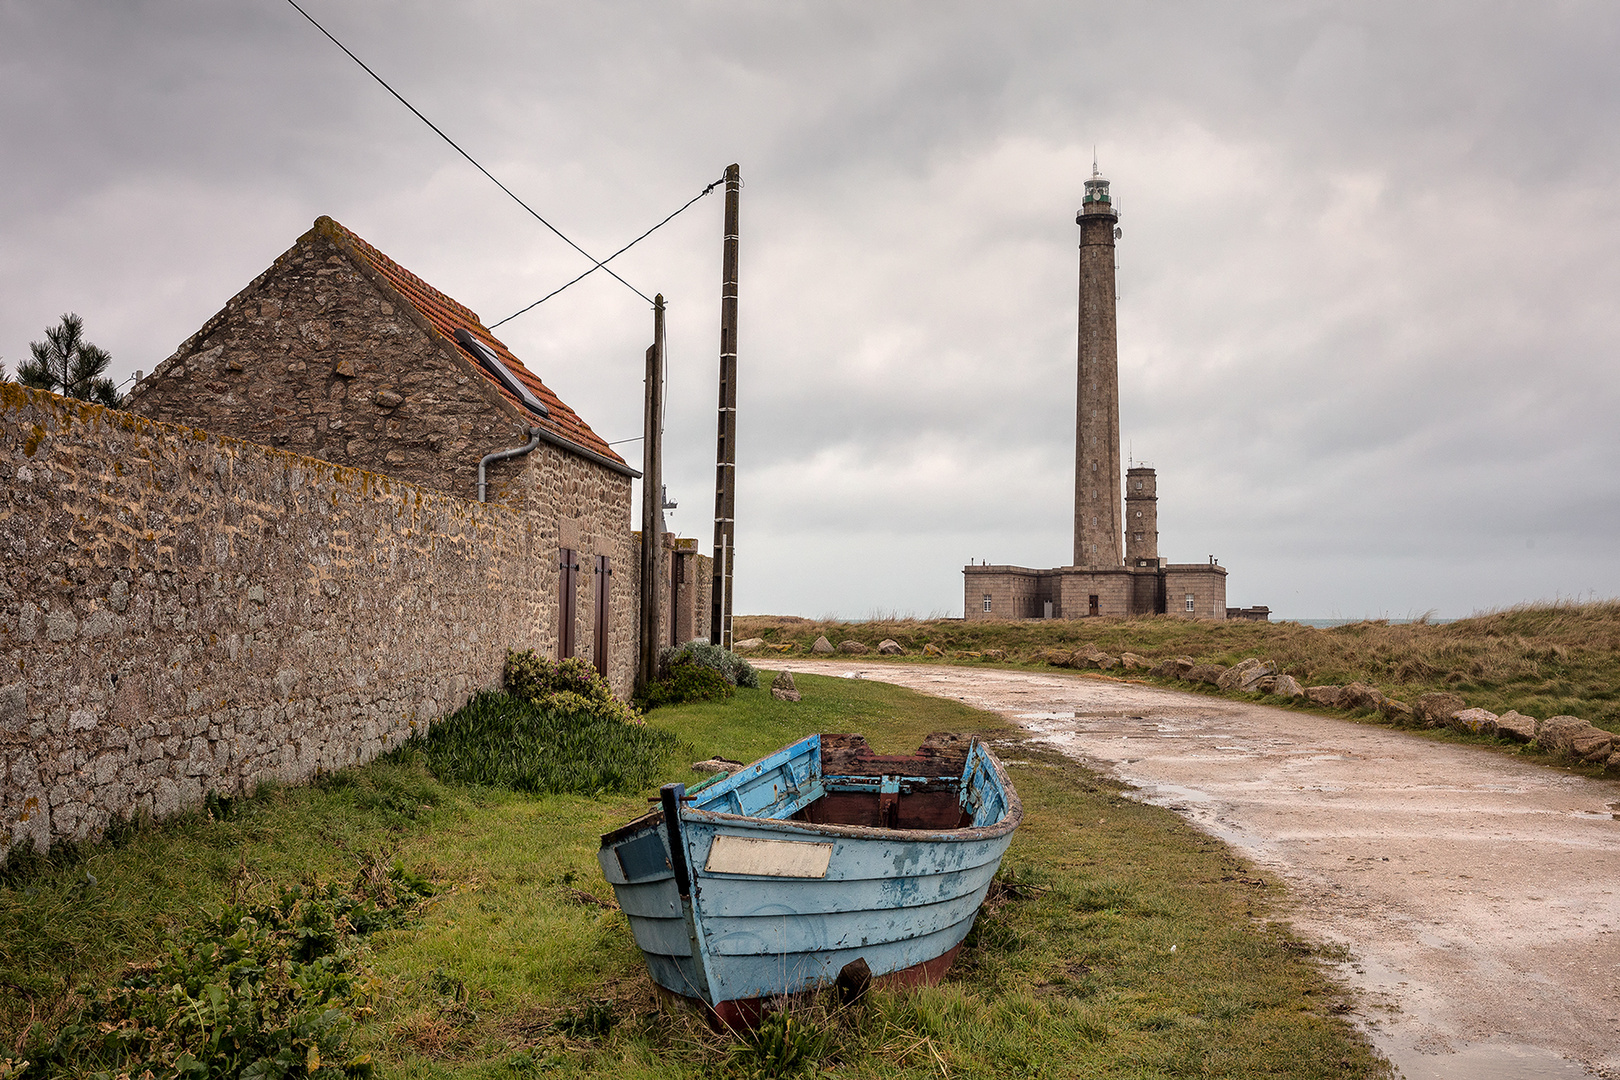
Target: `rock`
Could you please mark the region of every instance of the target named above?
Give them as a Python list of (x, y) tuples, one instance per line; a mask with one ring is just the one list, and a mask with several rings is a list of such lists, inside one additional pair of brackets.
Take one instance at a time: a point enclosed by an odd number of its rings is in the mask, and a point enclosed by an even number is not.
[(394, 408), (403, 403), (403, 396), (391, 390), (382, 389), (375, 394), (373, 400), (376, 406), (385, 410)]
[(791, 642), (786, 643), (774, 644), (767, 643), (765, 647), (781, 654), (785, 654), (794, 651), (796, 644)]
[(1272, 693), (1285, 698), (1296, 698), (1304, 695), (1304, 691), (1296, 679), (1288, 675), (1284, 674), (1276, 676), (1275, 683), (1271, 691)]
[(1120, 657), (1122, 668), (1127, 671), (1137, 671), (1150, 670), (1153, 666), (1150, 662), (1131, 652), (1123, 652)]
[(1607, 761), (1606, 768), (1611, 769), (1620, 769), (1620, 748), (1611, 753)]
[(1305, 688), (1304, 692), (1306, 697), (1314, 703), (1327, 707), (1337, 707), (1339, 701), (1342, 687), (1334, 685), (1319, 685)]
[(1379, 706), (1379, 711), (1387, 721), (1398, 726), (1412, 726), (1415, 722), (1415, 711), (1412, 706), (1406, 703), (1391, 699), (1387, 699)]
[(1226, 670), (1223, 666), (1208, 664), (1194, 664), (1184, 677), (1187, 681), (1205, 683), (1216, 686), (1221, 676)]
[(1341, 688), (1338, 704), (1339, 708), (1347, 710), (1368, 709), (1377, 710), (1388, 697), (1375, 687), (1358, 680)]
[(1164, 661), (1160, 666), (1159, 673), (1164, 676), (1182, 679), (1188, 679), (1192, 668), (1196, 666), (1195, 662), (1189, 657), (1182, 656)]
[(1237, 690), (1243, 692), (1253, 692), (1261, 679), (1274, 675), (1276, 671), (1276, 664), (1251, 657), (1228, 669), (1224, 672), (1217, 684), (1222, 690)]
[(1553, 752), (1572, 753), (1574, 737), (1591, 726), (1585, 721), (1569, 715), (1560, 715), (1543, 720), (1537, 725), (1536, 740), (1543, 748)]
[(1059, 649), (1051, 649), (1041, 654), (1041, 659), (1049, 665), (1057, 667), (1069, 667), (1073, 666), (1074, 653)]
[(865, 654), (869, 651), (869, 647), (863, 643), (853, 640), (845, 640), (838, 645), (838, 650), (843, 653), (855, 655)]
[(1442, 726), (1456, 713), (1467, 708), (1466, 702), (1456, 694), (1442, 692), (1422, 695), (1413, 703), (1415, 718), (1422, 726), (1432, 728)]
[(734, 642), (732, 646), (732, 651), (738, 651), (749, 650), (759, 648), (765, 644), (762, 638), (755, 637), (739, 641)]
[(1477, 707), (1458, 711), (1447, 722), (1448, 726), (1456, 730), (1486, 735), (1495, 735), (1498, 727), (1498, 715)]
[(966, 658), (975, 659), (979, 659), (984, 657), (984, 653), (980, 651), (972, 650), (971, 650), (958, 654)]
[(1259, 679), (1253, 688), (1255, 692), (1263, 694), (1269, 694), (1274, 692), (1277, 679), (1276, 675), (1268, 675)]
[(1522, 742), (1531, 742), (1535, 737), (1537, 722), (1535, 718), (1521, 714), (1514, 710), (1510, 711), (1497, 717), (1496, 724), (1496, 734)]
[(892, 639), (885, 639), (879, 643), (877, 650), (880, 655), (900, 655), (905, 652), (904, 648)]
[(820, 654), (830, 654), (836, 651), (825, 636), (818, 636), (812, 647), (812, 652)]
[(995, 649), (984, 650), (984, 658), (998, 661), (1005, 659), (1006, 655), (1005, 650)]
[(710, 774), (729, 771), (741, 767), (743, 763), (720, 757), (717, 757), (693, 763), (691, 767), (692, 771), (700, 773)]
[(796, 702), (801, 700), (801, 694), (796, 688), (791, 671), (783, 670), (774, 679), (771, 686), (772, 695), (776, 700)]
[(1088, 647), (1074, 653), (1072, 666), (1079, 668), (1083, 667), (1107, 670), (1119, 665), (1119, 658), (1103, 652), (1093, 647)]
[(1571, 740), (1571, 753), (1586, 763), (1599, 763), (1606, 762), (1614, 747), (1614, 738), (1611, 732), (1588, 725), (1586, 729), (1575, 734)]
[(931, 642), (924, 645), (923, 652), (924, 656), (937, 657), (941, 657), (945, 655), (943, 649)]
[(1100, 654), (1092, 659), (1099, 670), (1110, 670), (1116, 667), (1120, 666), (1120, 659), (1110, 654)]

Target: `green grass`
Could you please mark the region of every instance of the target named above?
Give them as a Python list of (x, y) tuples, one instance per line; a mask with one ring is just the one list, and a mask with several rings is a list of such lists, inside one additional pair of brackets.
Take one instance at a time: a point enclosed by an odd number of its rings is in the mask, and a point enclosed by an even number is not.
[[(1115, 655), (1126, 650), (1153, 660), (1185, 655), (1201, 663), (1229, 665), (1251, 656), (1274, 660), (1304, 685), (1368, 682), (1395, 699), (1409, 702), (1426, 692), (1449, 691), (1498, 714), (1514, 709), (1531, 716), (1573, 715), (1620, 733), (1620, 601), (1528, 605), (1444, 624), (1369, 621), (1321, 630), (1296, 623), (1210, 622), (1171, 616), (1020, 621), (906, 620), (842, 623), (771, 616), (737, 617), (736, 638), (761, 637), (771, 644), (792, 645), (789, 655), (805, 655), (817, 636), (824, 635), (834, 644), (853, 639), (871, 647), (890, 637), (909, 650), (899, 661), (921, 662), (923, 645), (932, 642), (947, 652), (946, 660), (1044, 667), (1039, 654), (1051, 649), (1090, 645)], [(990, 650), (1005, 654), (995, 661), (965, 656)]]
[[(204, 922), (244, 877), (271, 887), (307, 878), (346, 881), (385, 860), (438, 883), (416, 922), (371, 937), (372, 1009), (351, 1040), (377, 1060), (379, 1075), (410, 1078), (551, 1076), (676, 1077), (759, 1075), (766, 1051), (711, 1032), (689, 1013), (660, 1010), (623, 916), (596, 864), (597, 836), (647, 809), (651, 788), (631, 794), (532, 794), (442, 782), (414, 752), (343, 773), (306, 788), (271, 790), (217, 812), (132, 831), (118, 842), (11, 869), (0, 888), (0, 1040), (11, 1046), (30, 1014), (61, 1019), (72, 984), (111, 981), (125, 961), (158, 956), (164, 941)], [(1117, 786), (1065, 760), (1022, 744), (996, 717), (878, 683), (802, 675), (798, 705), (746, 688), (730, 701), (659, 709), (648, 725), (685, 745), (693, 760), (719, 755), (747, 761), (811, 731), (860, 731), (882, 752), (909, 750), (932, 730), (975, 730), (999, 740), (1028, 815), (1004, 863), (1002, 885), (944, 984), (912, 992), (878, 992), (851, 1009), (820, 1001), (795, 1005), (795, 1020), (815, 1045), (819, 1073), (831, 1076), (1317, 1077), (1382, 1076), (1388, 1072), (1342, 1018), (1343, 995), (1285, 927), (1280, 893), (1226, 849), (1167, 811), (1131, 802)], [(656, 779), (696, 781), (682, 759)], [(779, 1039), (768, 1048), (778, 1062), (791, 1059), (794, 1047)]]

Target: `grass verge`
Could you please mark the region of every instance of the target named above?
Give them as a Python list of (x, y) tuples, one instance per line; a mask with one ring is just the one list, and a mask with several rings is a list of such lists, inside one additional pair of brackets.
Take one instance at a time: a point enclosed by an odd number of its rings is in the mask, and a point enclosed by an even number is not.
[(747, 761), (810, 731), (861, 731), (881, 751), (911, 750), (929, 730), (976, 730), (997, 741), (1026, 805), (1026, 820), (1005, 861), (1000, 883), (952, 974), (937, 988), (873, 995), (861, 1006), (801, 1002), (773, 1035), (752, 1044), (713, 1034), (689, 1013), (659, 1010), (638, 952), (596, 864), (597, 836), (647, 808), (647, 794), (536, 794), (443, 782), (414, 751), (298, 789), (281, 789), (26, 868), (14, 868), (0, 888), (0, 1036), (10, 1048), (30, 1016), (62, 1019), (74, 983), (112, 984), (126, 961), (149, 959), (217, 914), (244, 873), (275, 887), (310, 879), (348, 880), (383, 862), (438, 888), (412, 924), (378, 930), (369, 940), (370, 1011), (349, 1037), (353, 1054), (370, 1054), (380, 1075), (412, 1078), (546, 1076), (660, 1077), (769, 1075), (797, 1068), (833, 1076), (1335, 1077), (1387, 1075), (1387, 1070), (1344, 1020), (1345, 998), (1282, 923), (1279, 889), (1170, 812), (1129, 801), (1116, 786), (1065, 760), (1027, 747), (997, 717), (879, 683), (804, 676), (798, 705), (746, 688), (729, 701), (660, 708), (649, 721), (692, 755), (666, 765), (662, 780), (693, 780), (683, 761), (721, 755)]

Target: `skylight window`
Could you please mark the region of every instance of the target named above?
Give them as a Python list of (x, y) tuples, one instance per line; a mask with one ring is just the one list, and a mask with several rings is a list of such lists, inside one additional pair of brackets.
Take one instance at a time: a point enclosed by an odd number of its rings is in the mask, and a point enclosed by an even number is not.
[(458, 328), (454, 335), (457, 342), (530, 410), (543, 417), (549, 416), (549, 410), (513, 373), (499, 358), (495, 352), (464, 328)]

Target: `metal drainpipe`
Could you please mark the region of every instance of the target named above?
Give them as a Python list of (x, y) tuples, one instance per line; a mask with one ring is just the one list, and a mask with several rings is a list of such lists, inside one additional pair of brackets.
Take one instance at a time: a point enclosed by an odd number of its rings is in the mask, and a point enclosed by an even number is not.
[(486, 455), (480, 460), (478, 468), (478, 501), (482, 503), (486, 502), (487, 485), (486, 480), (486, 467), (489, 463), (525, 455), (534, 450), (541, 441), (540, 429), (532, 426), (529, 430), (529, 440), (525, 445), (496, 452)]

